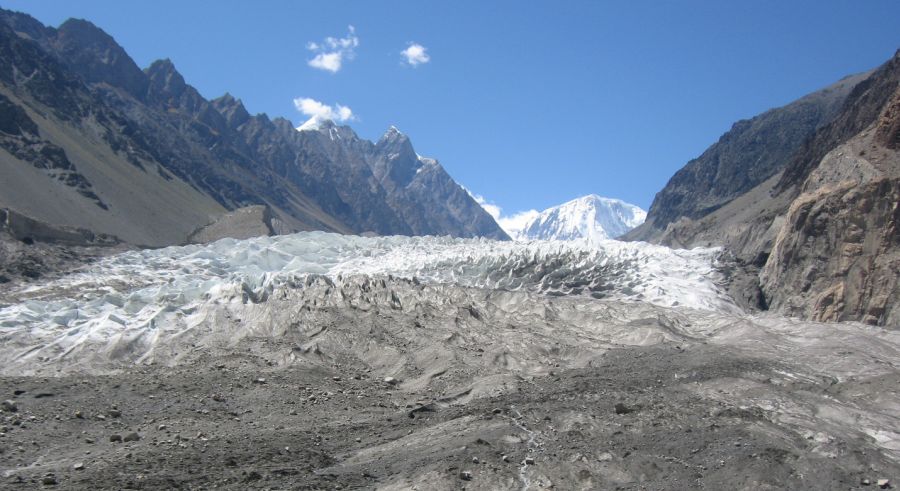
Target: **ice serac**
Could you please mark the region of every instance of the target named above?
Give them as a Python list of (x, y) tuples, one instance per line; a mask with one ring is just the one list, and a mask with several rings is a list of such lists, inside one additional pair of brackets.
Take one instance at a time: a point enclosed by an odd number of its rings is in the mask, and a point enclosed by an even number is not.
[(523, 229), (512, 232), (517, 240), (586, 240), (593, 243), (618, 237), (643, 223), (646, 217), (646, 212), (638, 207), (617, 199), (606, 198), (591, 194), (545, 210), (524, 225)]
[[(221, 304), (266, 304), (273, 296), (308, 285), (317, 275), (335, 280), (352, 274), (372, 278), (401, 277), (418, 284), (526, 293), (549, 298), (565, 297), (580, 298), (585, 301), (614, 300), (610, 303), (642, 303), (707, 312), (741, 313), (717, 284), (717, 249), (680, 251), (642, 243), (606, 242), (600, 247), (574, 242), (520, 242), (440, 237), (364, 237), (315, 232), (246, 239), (224, 239), (210, 244), (134, 251), (112, 256), (71, 275), (37, 285), (27, 285), (6, 292), (7, 305), (0, 307), (0, 332), (7, 341), (0, 349), (0, 359), (27, 364), (46, 359), (78, 364), (80, 350), (88, 350), (101, 357), (116, 352), (115, 346), (131, 338), (126, 355), (131, 362), (151, 353), (158, 341), (176, 341), (180, 334), (194, 330)], [(259, 328), (247, 317), (247, 328)]]

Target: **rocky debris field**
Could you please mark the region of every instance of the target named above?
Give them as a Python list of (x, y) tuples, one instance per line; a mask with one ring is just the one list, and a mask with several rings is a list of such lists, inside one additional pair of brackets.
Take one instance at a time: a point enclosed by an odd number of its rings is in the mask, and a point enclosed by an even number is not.
[[(800, 428), (777, 413), (748, 402), (739, 392), (751, 384), (756, 397), (812, 407), (820, 400), (851, 400), (861, 385), (784, 379), (782, 367), (728, 349), (709, 345), (686, 347), (668, 343), (656, 346), (612, 349), (591, 367), (553, 371), (544, 376), (520, 378), (520, 390), (460, 402), (460, 394), (436, 397), (362, 370), (317, 366), (279, 367), (256, 350), (215, 357), (202, 357), (177, 368), (144, 367), (109, 376), (67, 376), (56, 378), (2, 378), (0, 392), (10, 399), (3, 406), (0, 446), (3, 489), (463, 489), (876, 489), (878, 480), (894, 478), (900, 469), (896, 461), (864, 438)], [(286, 347), (270, 340), (256, 340), (254, 346), (276, 353)], [(896, 387), (897, 378), (867, 382)]]
[(898, 401), (897, 339), (892, 332), (857, 325), (819, 325), (772, 318), (743, 319), (646, 305), (443, 286), (430, 287), (399, 279), (344, 278), (341, 283), (320, 278), (289, 291), (276, 290), (265, 303), (228, 304), (208, 317), (232, 342), (215, 341), (202, 327), (182, 334), (181, 344), (158, 345), (144, 362), (68, 366), (48, 360), (34, 376), (1, 377), (0, 480), (3, 489), (867, 489), (890, 488), (900, 472), (897, 441)]
[(102, 258), (126, 250), (125, 245), (102, 246), (81, 246), (54, 244), (37, 242), (28, 238), (21, 240), (14, 238), (4, 231), (0, 231), (0, 302), (4, 301), (5, 294), (11, 284), (25, 284), (36, 281), (43, 281), (59, 277)]

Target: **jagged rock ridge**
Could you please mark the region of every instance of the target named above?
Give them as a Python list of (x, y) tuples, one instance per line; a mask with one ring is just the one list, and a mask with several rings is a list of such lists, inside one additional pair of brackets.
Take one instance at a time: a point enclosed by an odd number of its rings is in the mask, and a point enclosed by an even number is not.
[(183, 242), (190, 233), (230, 210), (253, 205), (267, 206), (289, 230), (322, 230), (349, 233), (507, 237), (497, 225), (436, 162), (421, 164), (404, 134), (389, 145), (405, 147), (396, 157), (384, 146), (359, 139), (349, 127), (330, 127), (344, 138), (331, 138), (326, 131), (297, 131), (287, 119), (250, 115), (239, 99), (227, 94), (210, 102), (186, 82), (170, 60), (158, 60), (142, 71), (112, 37), (86, 20), (69, 20), (54, 30), (23, 14), (0, 10), (0, 97), (0, 125), (7, 129), (0, 136), (1, 204), (38, 220), (115, 235), (134, 244), (163, 245)]

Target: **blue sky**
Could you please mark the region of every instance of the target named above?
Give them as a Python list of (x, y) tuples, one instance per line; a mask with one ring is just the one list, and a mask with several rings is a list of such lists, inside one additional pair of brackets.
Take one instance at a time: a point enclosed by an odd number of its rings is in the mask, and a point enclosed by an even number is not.
[[(878, 66), (900, 48), (900, 2), (893, 0), (843, 1), (623, 1), (526, 2), (522, 1), (383, 2), (89, 1), (0, 1), (4, 8), (23, 11), (54, 27), (71, 16), (88, 19), (114, 36), (142, 68), (159, 58), (171, 58), (187, 80), (209, 99), (228, 92), (242, 99), (251, 113), (263, 112), (301, 123), (306, 119), (294, 106), (299, 97), (348, 108), (356, 118), (348, 123), (364, 138), (377, 139), (392, 123), (410, 136), (419, 154), (437, 158), (459, 182), (503, 208), (505, 214), (532, 208), (542, 209), (588, 193), (620, 198), (646, 208), (674, 172), (710, 145), (736, 121), (786, 103), (848, 75)], [(409, 66), (401, 52), (415, 42), (426, 50), (411, 53), (421, 63)], [(341, 52), (341, 68), (334, 73), (336, 52)]]

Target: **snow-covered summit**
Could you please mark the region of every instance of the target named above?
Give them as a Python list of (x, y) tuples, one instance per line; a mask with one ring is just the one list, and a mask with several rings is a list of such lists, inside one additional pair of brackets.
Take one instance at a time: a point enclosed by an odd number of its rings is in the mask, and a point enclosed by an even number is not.
[(346, 125), (339, 125), (332, 119), (326, 116), (315, 115), (295, 129), (300, 132), (317, 132), (327, 136), (331, 141), (342, 140), (356, 141), (358, 137), (351, 127)]
[(319, 115), (314, 115), (305, 122), (296, 128), (299, 131), (319, 131), (324, 128), (333, 127), (335, 124), (332, 119)]
[(574, 240), (585, 239), (592, 243), (621, 236), (644, 222), (647, 212), (636, 206), (617, 199), (607, 198), (591, 194), (545, 210), (523, 224), (521, 229), (507, 231), (515, 240)]

